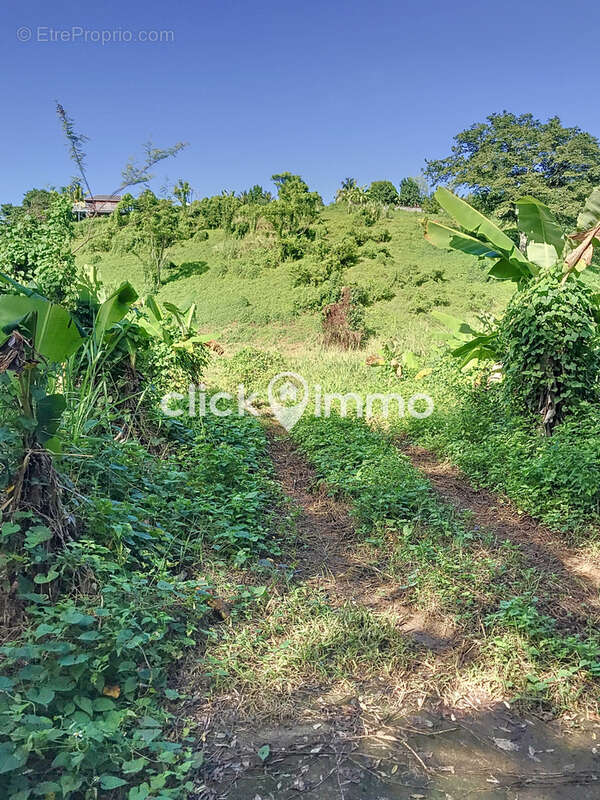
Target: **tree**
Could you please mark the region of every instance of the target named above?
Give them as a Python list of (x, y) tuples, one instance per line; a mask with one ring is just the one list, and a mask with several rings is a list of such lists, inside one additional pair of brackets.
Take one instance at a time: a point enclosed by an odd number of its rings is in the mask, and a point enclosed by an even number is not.
[[(130, 158), (122, 171), (120, 184), (112, 193), (117, 194), (128, 188), (142, 184), (147, 185), (155, 176), (150, 170), (159, 162), (175, 156), (187, 146), (187, 142), (179, 142), (167, 148), (156, 148), (150, 139), (143, 146), (144, 157), (140, 163)], [(77, 168), (78, 173), (89, 196), (93, 196), (87, 176), (86, 165), (87, 156), (84, 147), (90, 138), (76, 130), (74, 121), (67, 113), (62, 105), (57, 103), (56, 110), (68, 144), (69, 153)]]
[(250, 188), (244, 191), (240, 195), (240, 200), (245, 204), (251, 204), (264, 205), (272, 201), (273, 198), (271, 193), (267, 191), (259, 184), (256, 184)]
[(486, 122), (475, 124), (455, 136), (451, 155), (444, 159), (427, 161), (425, 175), (433, 185), (446, 184), (455, 191), (471, 193), (470, 201), (484, 213), (493, 213), (502, 220), (511, 224), (516, 221), (515, 203), (521, 196), (530, 195), (547, 204), (563, 225), (574, 225), (579, 209), (594, 187), (600, 183), (600, 143), (595, 137), (577, 127), (565, 128), (558, 117), (553, 117), (544, 123), (529, 114), (517, 115), (506, 111), (488, 116)]
[(364, 187), (359, 186), (354, 178), (348, 177), (342, 181), (341, 187), (337, 190), (335, 198), (336, 203), (346, 203), (348, 214), (354, 206), (364, 206), (369, 200), (368, 190)]
[(22, 205), (24, 210), (28, 213), (38, 218), (43, 218), (49, 207), (55, 193), (50, 190), (34, 188), (26, 192), (24, 196)]
[(266, 215), (273, 225), (279, 236), (291, 235), (298, 236), (306, 236), (309, 232), (310, 226), (317, 218), (323, 205), (322, 197), (316, 192), (311, 192), (305, 181), (300, 176), (287, 172), (273, 175), (272, 179), (278, 189), (278, 198), (265, 207)]
[(391, 181), (383, 180), (372, 182), (369, 188), (369, 194), (372, 199), (385, 205), (394, 205), (398, 204), (399, 198), (398, 191)]
[(180, 203), (182, 208), (186, 209), (191, 200), (192, 194), (192, 190), (189, 182), (179, 179), (173, 190), (174, 195)]
[(34, 283), (36, 289), (53, 302), (70, 305), (74, 298), (77, 271), (72, 246), (73, 235), (72, 202), (68, 195), (53, 192), (43, 216), (32, 214), (23, 209), (18, 214), (10, 215), (0, 227), (0, 263), (4, 272), (20, 282)]
[(423, 200), (423, 193), (416, 178), (410, 177), (406, 177), (400, 182), (399, 205), (409, 207), (420, 207)]
[(167, 249), (180, 239), (179, 216), (177, 210), (169, 200), (157, 198), (151, 190), (146, 190), (135, 200), (128, 227), (128, 234), (124, 247), (138, 257), (142, 263), (148, 288), (155, 290), (160, 287), (162, 280), (162, 270), (165, 264)]

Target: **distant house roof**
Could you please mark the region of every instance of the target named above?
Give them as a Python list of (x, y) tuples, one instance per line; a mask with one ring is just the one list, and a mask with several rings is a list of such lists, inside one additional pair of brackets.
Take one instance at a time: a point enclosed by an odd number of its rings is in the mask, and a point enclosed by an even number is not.
[(82, 212), (86, 215), (95, 214), (111, 214), (116, 208), (121, 199), (121, 195), (104, 195), (100, 194), (85, 198), (83, 202), (73, 204), (73, 210), (80, 213)]

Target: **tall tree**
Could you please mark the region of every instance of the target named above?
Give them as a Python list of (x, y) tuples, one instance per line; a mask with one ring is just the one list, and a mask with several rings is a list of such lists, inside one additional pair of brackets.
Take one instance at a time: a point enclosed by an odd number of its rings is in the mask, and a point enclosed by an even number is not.
[(412, 207), (416, 207), (420, 206), (424, 198), (424, 195), (417, 179), (413, 177), (407, 177), (402, 179), (400, 184), (399, 203), (401, 206)]
[(600, 181), (600, 144), (597, 138), (577, 127), (564, 127), (557, 116), (543, 123), (530, 114), (516, 115), (505, 111), (487, 117), (485, 122), (475, 124), (455, 136), (451, 155), (443, 159), (427, 161), (425, 176), (435, 185), (444, 184), (461, 193), (469, 193), (471, 202), (486, 213), (493, 213), (504, 221), (512, 223), (516, 220), (515, 202), (525, 195), (533, 196), (547, 204), (564, 224), (571, 225), (575, 222), (578, 210), (592, 190)]
[(146, 288), (155, 291), (162, 285), (162, 270), (166, 262), (168, 248), (180, 239), (181, 234), (178, 211), (169, 200), (157, 198), (150, 190), (146, 190), (134, 201), (127, 230), (128, 236), (124, 237), (123, 248), (132, 253), (140, 260), (143, 266)]

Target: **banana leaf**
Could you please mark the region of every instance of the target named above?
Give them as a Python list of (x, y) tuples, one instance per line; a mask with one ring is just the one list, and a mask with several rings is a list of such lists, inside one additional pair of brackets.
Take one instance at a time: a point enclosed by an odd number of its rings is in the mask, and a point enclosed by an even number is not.
[(494, 223), (468, 203), (457, 196), (444, 187), (439, 187), (435, 194), (435, 198), (446, 212), (455, 219), (461, 227), (468, 233), (485, 239), (490, 245), (490, 249), (496, 250), (510, 260), (520, 261), (527, 264), (527, 260), (515, 245), (513, 241)]
[(565, 244), (565, 236), (550, 209), (543, 203), (530, 196), (526, 196), (517, 201), (517, 211), (519, 228), (526, 236), (528, 241), (527, 252), (528, 260), (543, 268), (550, 267), (557, 263), (563, 252)]

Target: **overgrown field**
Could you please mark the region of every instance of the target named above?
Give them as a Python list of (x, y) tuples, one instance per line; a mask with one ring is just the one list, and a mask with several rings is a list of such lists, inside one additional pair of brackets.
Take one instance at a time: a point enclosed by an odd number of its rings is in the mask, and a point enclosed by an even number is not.
[[(193, 302), (197, 304), (197, 318), (204, 332), (218, 334), (220, 342), (257, 344), (274, 348), (284, 343), (293, 349), (319, 337), (319, 318), (314, 309), (303, 310), (302, 305), (311, 301), (311, 287), (294, 287), (295, 278), (312, 259), (309, 254), (297, 261), (280, 263), (260, 234), (239, 239), (220, 229), (207, 231), (208, 239), (175, 244), (169, 252), (169, 260), (175, 265), (166, 271), (160, 297), (183, 307)], [(346, 271), (345, 279), (367, 289), (371, 296), (366, 312), (367, 325), (378, 339), (398, 338), (406, 348), (423, 354), (436, 342), (435, 331), (440, 329), (428, 314), (435, 307), (459, 316), (500, 312), (510, 296), (510, 288), (489, 279), (471, 257), (455, 253), (441, 253), (423, 239), (423, 214), (403, 211), (391, 211), (366, 232), (378, 237), (387, 231), (390, 238), (380, 242), (367, 239), (357, 250), (358, 262)], [(126, 278), (139, 283), (143, 270), (139, 260), (129, 254), (85, 251), (78, 255), (78, 264), (96, 262), (104, 280), (115, 286)], [(316, 230), (330, 241), (339, 241), (357, 229), (357, 219), (343, 208), (329, 206), (323, 212)]]

